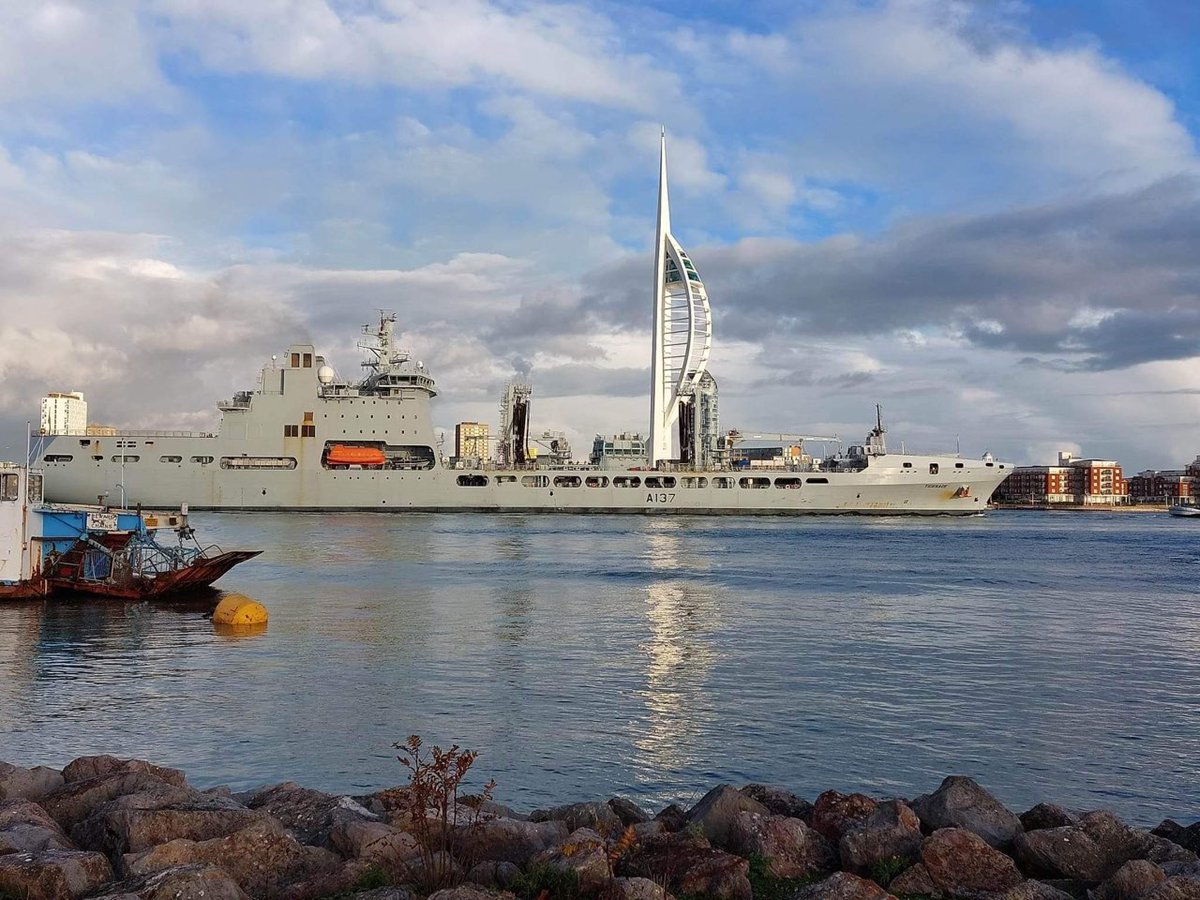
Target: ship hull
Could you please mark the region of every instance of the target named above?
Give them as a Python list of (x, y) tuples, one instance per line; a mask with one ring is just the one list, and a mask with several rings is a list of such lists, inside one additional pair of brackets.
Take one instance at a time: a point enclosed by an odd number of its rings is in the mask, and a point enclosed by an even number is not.
[[(48, 501), (70, 503), (96, 502), (97, 498), (168, 509), (186, 503), (195, 510), (370, 510), (404, 512), (507, 512), (536, 513), (761, 515), (840, 514), (905, 515), (974, 515), (985, 509), (990, 495), (1008, 473), (1004, 465), (946, 457), (887, 455), (873, 459), (867, 469), (847, 472), (798, 472), (775, 470), (704, 472), (603, 471), (586, 469), (464, 470), (439, 467), (430, 470), (326, 469), (315, 463), (284, 471), (222, 469), (217, 464), (163, 463), (158, 458), (227, 457), (239, 451), (220, 438), (158, 437), (151, 439), (152, 453), (140, 448), (138, 463), (122, 466), (85, 459), (45, 463), (45, 490)], [(62, 456), (72, 437), (59, 437), (47, 449), (47, 457)], [(615, 486), (620, 477), (630, 486)]]

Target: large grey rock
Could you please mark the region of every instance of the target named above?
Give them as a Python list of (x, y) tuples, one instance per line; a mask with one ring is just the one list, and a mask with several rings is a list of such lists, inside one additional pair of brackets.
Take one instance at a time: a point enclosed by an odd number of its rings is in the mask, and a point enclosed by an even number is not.
[(24, 799), (0, 800), (0, 855), (18, 852), (35, 852), (45, 850), (69, 850), (76, 849), (58, 825), (39, 805)]
[(46, 767), (22, 768), (0, 760), (0, 801), (20, 799), (37, 801), (62, 785), (64, 781), (62, 774), (56, 770)]
[(999, 900), (1076, 900), (1073, 895), (1044, 882), (1030, 879), (1010, 889), (999, 896)]
[(198, 793), (190, 789), (169, 784), (152, 774), (144, 772), (119, 772), (67, 783), (39, 801), (41, 806), (67, 831), (86, 818), (99, 806), (121, 796), (137, 794), (161, 799), (163, 803), (187, 803), (197, 798)]
[(103, 886), (113, 880), (113, 873), (107, 858), (101, 854), (81, 851), (48, 850), (33, 853), (23, 852), (0, 856), (0, 895), (6, 894), (24, 900), (70, 900), (96, 893)]
[(895, 897), (873, 882), (846, 872), (838, 872), (823, 881), (802, 888), (792, 896), (792, 900), (888, 900)]
[(861, 824), (877, 806), (877, 801), (863, 794), (857, 793), (846, 795), (834, 790), (828, 790), (818, 796), (810, 815), (810, 825), (835, 845), (839, 843), (842, 835)]
[(484, 887), (506, 890), (520, 875), (521, 871), (519, 867), (512, 863), (503, 861), (488, 860), (476, 864), (467, 873), (466, 880)]
[(601, 892), (599, 900), (669, 900), (670, 896), (666, 891), (665, 887), (649, 879), (636, 877), (631, 878), (617, 877), (608, 881)]
[(1022, 871), (1031, 877), (1072, 879), (1094, 884), (1102, 880), (1121, 863), (1113, 864), (1083, 828), (1067, 826), (1023, 833), (1016, 838), (1014, 845), (1014, 856)]
[(1106, 810), (1098, 810), (1081, 815), (1079, 825), (1094, 841), (1109, 862), (1111, 870), (1114, 871), (1127, 861), (1133, 859), (1144, 858), (1150, 850), (1155, 838), (1145, 830), (1131, 827), (1120, 820), (1113, 812)]
[(502, 896), (498, 892), (487, 889), (475, 884), (466, 883), (457, 886), (437, 891), (429, 896), (427, 900), (495, 900)]
[(805, 820), (811, 815), (814, 805), (791, 792), (775, 786), (753, 783), (744, 786), (740, 789), (742, 793), (765, 806), (770, 813), (783, 816)]
[(123, 883), (122, 890), (142, 900), (249, 900), (248, 896), (224, 870), (215, 866), (182, 866)]
[(1143, 897), (1143, 900), (1200, 900), (1200, 879), (1183, 876), (1172, 876), (1157, 885)]
[(1039, 803), (1026, 812), (1021, 814), (1019, 818), (1025, 831), (1031, 831), (1057, 827), (1076, 826), (1080, 824), (1078, 815), (1058, 805), (1045, 803)]
[(614, 797), (609, 799), (608, 804), (624, 826), (637, 825), (650, 821), (650, 815), (633, 801), (623, 797)]
[(359, 817), (366, 820), (378, 818), (373, 813), (348, 796), (332, 795), (301, 786), (291, 781), (267, 787), (240, 797), (247, 807), (263, 811), (281, 822), (301, 843), (316, 846), (330, 846), (330, 830), (339, 817)]
[(899, 897), (942, 897), (941, 891), (935, 883), (923, 863), (917, 862), (894, 877), (888, 885), (889, 891)]
[(688, 812), (684, 823), (688, 826), (697, 826), (713, 846), (724, 848), (728, 846), (736, 817), (744, 811), (764, 815), (769, 814), (766, 807), (729, 785), (720, 785), (706, 793)]
[(563, 822), (551, 821), (537, 823), (520, 820), (498, 818), (482, 822), (477, 825), (456, 830), (452, 836), (452, 843), (455, 855), (469, 865), (479, 861), (488, 860), (507, 861), (523, 867), (534, 855), (564, 842), (569, 833)]
[(62, 776), (68, 784), (111, 775), (135, 772), (149, 774), (168, 784), (183, 788), (189, 787), (185, 775), (181, 770), (158, 766), (143, 760), (135, 759), (122, 759), (108, 755), (80, 757), (74, 760), (63, 769)]
[(1152, 834), (1163, 837), (1182, 847), (1195, 853), (1200, 853), (1200, 821), (1184, 827), (1171, 819), (1166, 819), (1152, 830)]
[(254, 896), (279, 892), (287, 884), (308, 879), (319, 873), (335, 871), (341, 864), (341, 859), (331, 852), (302, 845), (278, 822), (268, 817), (228, 836), (202, 841), (178, 839), (140, 853), (127, 854), (123, 860), (125, 868), (131, 875), (143, 875), (187, 865), (216, 865), (222, 868), (248, 893)]
[(138, 852), (181, 838), (199, 841), (229, 835), (267, 817), (265, 813), (247, 809), (233, 800), (216, 797), (190, 799), (182, 803), (169, 796), (133, 794), (121, 796), (98, 806), (71, 830), (72, 840), (82, 848), (105, 853), (116, 864), (125, 853)]
[(651, 837), (618, 862), (618, 876), (647, 878), (667, 886), (677, 896), (703, 896), (721, 900), (751, 900), (748, 861), (713, 847), (704, 836), (678, 832)]
[(1092, 900), (1138, 900), (1159, 883), (1165, 880), (1166, 876), (1158, 866), (1146, 860), (1131, 860), (1122, 865), (1113, 875), (1097, 887), (1091, 894)]
[(330, 831), (330, 841), (334, 849), (345, 857), (365, 859), (377, 862), (390, 870), (408, 863), (421, 856), (421, 848), (416, 838), (408, 833), (382, 822), (351, 817), (334, 821)]
[(588, 828), (581, 828), (572, 832), (562, 844), (537, 854), (532, 861), (532, 866), (544, 866), (560, 874), (573, 875), (579, 890), (588, 896), (597, 893), (611, 875), (607, 846), (600, 834)]
[(736, 815), (729, 837), (728, 849), (743, 857), (759, 856), (766, 860), (770, 875), (781, 878), (804, 878), (833, 870), (836, 858), (833, 847), (824, 837), (797, 818), (743, 811)]
[(972, 898), (982, 894), (1002, 893), (1020, 884), (1024, 879), (1011, 859), (974, 832), (959, 828), (945, 828), (936, 831), (923, 842), (921, 849), (921, 861), (933, 882), (944, 895), (954, 898)]
[(608, 802), (600, 801), (593, 801), (564, 805), (544, 810), (536, 810), (528, 816), (531, 822), (562, 821), (570, 833), (581, 828), (588, 828), (606, 837), (614, 837), (622, 831), (624, 823)]
[(895, 861), (910, 865), (919, 858), (924, 838), (917, 815), (902, 801), (894, 800), (878, 804), (863, 821), (844, 833), (839, 843), (839, 849), (842, 868), (857, 874), (870, 875), (878, 866)]
[(949, 775), (934, 793), (916, 798), (910, 805), (928, 829), (961, 828), (979, 835), (993, 847), (1002, 848), (1007, 846), (1024, 830), (1019, 818), (970, 777)]

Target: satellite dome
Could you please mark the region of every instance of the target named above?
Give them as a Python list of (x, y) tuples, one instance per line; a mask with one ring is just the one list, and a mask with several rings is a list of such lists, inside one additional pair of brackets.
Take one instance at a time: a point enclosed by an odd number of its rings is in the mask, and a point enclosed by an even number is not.
[(335, 378), (335, 373), (332, 367), (326, 365), (319, 368), (317, 372), (317, 377), (319, 382), (324, 385), (327, 385), (333, 382)]

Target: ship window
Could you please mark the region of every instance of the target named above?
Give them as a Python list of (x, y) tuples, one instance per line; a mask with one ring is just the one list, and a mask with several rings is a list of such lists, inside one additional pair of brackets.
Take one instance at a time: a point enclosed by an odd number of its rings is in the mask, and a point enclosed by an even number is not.
[(729, 477), (714, 477), (712, 480), (712, 487), (720, 489), (730, 489), (734, 487), (734, 479)]
[(175, 455), (165, 455), (160, 457), (160, 463), (182, 463), (182, 457)]
[(303, 367), (308, 368), (312, 368), (312, 354), (307, 352), (303, 354)]
[(19, 493), (19, 473), (6, 473), (0, 476), (0, 500), (9, 501), (14, 501), (18, 499)]
[(955, 464), (955, 469), (960, 469), (964, 468), (964, 464), (960, 462)]
[(913, 464), (910, 462), (904, 462), (903, 464), (903, 468), (909, 469), (913, 468)]
[(935, 463), (929, 463), (929, 474), (934, 475), (939, 474), (939, 464)]
[(222, 457), (220, 464), (222, 469), (251, 469), (288, 470), (296, 468), (297, 462), (295, 458), (289, 457), (256, 457), (242, 456), (240, 457)]
[(783, 489), (797, 489), (801, 487), (802, 479), (797, 477), (789, 477), (785, 478), (775, 478), (775, 487)]
[(204, 465), (211, 464), (215, 459), (211, 456), (192, 456), (190, 462)]
[(302, 426), (301, 436), (306, 437), (316, 437), (315, 426), (310, 424)]
[(140, 456), (136, 455), (113, 455), (110, 461), (117, 462), (124, 462), (128, 463), (133, 462), (137, 462), (140, 460)]
[(87, 447), (91, 445), (91, 439), (80, 439), (79, 443), (81, 447)]
[(823, 477), (809, 477), (805, 479), (807, 484), (829, 484), (828, 479)]
[(608, 487), (609, 483), (608, 477), (604, 476), (589, 476), (586, 480), (586, 486), (590, 488), (601, 488)]
[(555, 476), (554, 483), (555, 487), (574, 488), (580, 487), (582, 483), (578, 476)]
[(98, 462), (103, 461), (104, 456), (100, 455), (93, 455), (92, 458), (93, 460)]
[(29, 503), (34, 504), (42, 503), (43, 497), (43, 475), (36, 473), (30, 473), (28, 476), (28, 482), (27, 491)]
[(70, 462), (74, 458), (70, 455), (64, 454), (48, 454), (43, 457), (43, 461), (49, 463), (53, 463)]
[(543, 488), (549, 486), (549, 480), (547, 476), (539, 475), (528, 475), (522, 477), (522, 484), (527, 487)]
[(682, 486), (685, 488), (704, 488), (708, 486), (708, 479), (705, 477), (685, 476), (682, 480)]
[(299, 437), (299, 426), (290, 424), (284, 424), (284, 437)]
[(458, 486), (473, 487), (484, 487), (488, 485), (488, 477), (484, 475), (479, 475), (460, 475), (456, 478)]
[(649, 476), (645, 478), (645, 486), (648, 488), (674, 488), (676, 485), (676, 478), (669, 476), (662, 477), (654, 476)]
[(300, 367), (300, 354), (297, 352), (293, 352), (290, 357), (291, 361), (291, 367), (296, 368)]
[(992, 467), (994, 464), (991, 462), (987, 462), (984, 464), (988, 467)]
[(517, 477), (513, 475), (496, 475), (496, 484), (514, 483), (517, 481)]
[(769, 487), (771, 483), (769, 478), (761, 477), (744, 477), (739, 480), (739, 487), (746, 489), (764, 489)]
[(639, 476), (617, 476), (613, 478), (613, 486), (621, 488), (637, 488), (641, 486), (641, 481)]

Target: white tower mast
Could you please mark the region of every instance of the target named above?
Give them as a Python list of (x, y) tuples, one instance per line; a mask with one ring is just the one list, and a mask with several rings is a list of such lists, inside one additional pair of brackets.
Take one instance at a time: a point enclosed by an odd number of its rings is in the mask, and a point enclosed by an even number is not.
[(660, 136), (660, 168), (659, 201), (655, 245), (654, 304), (649, 440), (647, 450), (650, 465), (679, 458), (678, 423), (681, 398), (690, 396), (695, 383), (706, 369), (712, 342), (711, 314), (706, 290), (691, 261), (671, 233), (664, 127)]

